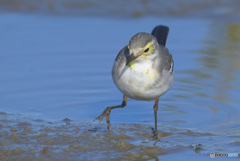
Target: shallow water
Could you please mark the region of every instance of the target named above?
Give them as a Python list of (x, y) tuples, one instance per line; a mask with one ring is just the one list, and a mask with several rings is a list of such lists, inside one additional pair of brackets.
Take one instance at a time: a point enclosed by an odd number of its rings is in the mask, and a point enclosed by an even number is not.
[[(234, 21), (222, 21), (211, 19), (193, 19), (155, 18), (123, 19), (101, 18), (87, 18), (55, 16), (13, 14), (2, 14), (0, 24), (2, 31), (0, 39), (0, 110), (4, 112), (0, 116), (1, 145), (0, 150), (2, 159), (21, 158), (58, 160), (65, 157), (70, 160), (93, 160), (105, 160), (107, 154), (109, 159), (118, 160), (124, 159), (149, 160), (165, 159), (174, 160), (179, 157), (187, 159), (210, 159), (209, 152), (228, 153), (240, 153), (239, 143), (240, 139), (239, 117), (240, 113), (239, 105), (240, 59), (240, 22)], [(175, 63), (175, 82), (170, 91), (160, 98), (158, 114), (158, 123), (161, 137), (158, 141), (152, 139), (151, 135), (153, 124), (153, 102), (148, 102), (129, 100), (126, 108), (113, 110), (111, 114), (111, 131), (107, 133), (105, 124), (99, 124), (93, 121), (107, 106), (121, 104), (122, 95), (115, 86), (111, 78), (111, 69), (115, 58), (118, 52), (137, 31), (150, 32), (157, 24), (163, 24), (170, 27), (170, 31), (167, 46), (173, 55)], [(64, 125), (63, 118), (71, 119), (71, 125)], [(63, 137), (62, 133), (69, 135), (67, 139)], [(21, 122), (28, 123), (22, 126)]]

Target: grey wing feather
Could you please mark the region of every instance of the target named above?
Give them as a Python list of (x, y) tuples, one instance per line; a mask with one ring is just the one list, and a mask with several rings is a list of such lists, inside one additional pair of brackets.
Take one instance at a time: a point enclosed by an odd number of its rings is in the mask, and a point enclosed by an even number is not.
[(112, 75), (114, 75), (117, 77), (114, 77), (119, 79), (122, 74), (125, 71), (124, 68), (126, 66), (127, 58), (129, 55), (129, 50), (127, 46), (125, 46), (125, 47), (121, 49), (115, 60), (115, 61), (112, 71)]
[(161, 67), (157, 69), (161, 70), (159, 69), (166, 70), (172, 72), (173, 72), (173, 68), (174, 64), (171, 53), (170, 54), (169, 50), (165, 47), (169, 31), (169, 27), (161, 25), (159, 25), (155, 27), (152, 32), (152, 35), (156, 37), (158, 41), (159, 46), (159, 50), (161, 59), (161, 63), (158, 65)]
[(172, 72), (173, 70), (174, 63), (172, 57), (172, 55), (167, 48), (161, 45), (159, 45), (159, 49), (161, 57), (160, 69), (162, 69)]

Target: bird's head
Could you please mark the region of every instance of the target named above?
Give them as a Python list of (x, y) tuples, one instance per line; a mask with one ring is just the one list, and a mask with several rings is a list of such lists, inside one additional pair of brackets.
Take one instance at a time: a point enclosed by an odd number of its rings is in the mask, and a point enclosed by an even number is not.
[(150, 34), (144, 32), (140, 32), (133, 36), (130, 41), (128, 47), (130, 56), (127, 58), (127, 64), (128, 64), (135, 60), (147, 59), (147, 57), (155, 53), (158, 49), (158, 43), (155, 37)]

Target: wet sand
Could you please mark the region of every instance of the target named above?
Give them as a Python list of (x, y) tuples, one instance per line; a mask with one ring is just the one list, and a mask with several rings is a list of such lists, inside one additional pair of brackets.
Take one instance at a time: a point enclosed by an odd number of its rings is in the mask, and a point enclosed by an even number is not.
[[(78, 2), (54, 1), (44, 1), (41, 7), (38, 2), (22, 1), (15, 3), (0, 0), (5, 3), (1, 7), (0, 26), (3, 30), (0, 40), (0, 111), (0, 160), (7, 161), (37, 161), (120, 160), (166, 160), (171, 161), (180, 160), (212, 160), (209, 156), (210, 152), (225, 153), (240, 153), (239, 104), (240, 58), (239, 54), (240, 32), (238, 1), (222, 1), (218, 3), (206, 1), (174, 1), (178, 7), (170, 3), (159, 4), (162, 8), (142, 1), (138, 7), (132, 8), (136, 1), (131, 1), (127, 4), (122, 4), (122, 9), (118, 7), (120, 2), (110, 7), (106, 5), (107, 1), (98, 5), (99, 10), (95, 10), (97, 0), (85, 5)], [(169, 25), (170, 31), (167, 46), (174, 56), (176, 79), (172, 89), (160, 98), (158, 116), (159, 140), (152, 139), (153, 115), (153, 103), (130, 100), (126, 108), (112, 111), (111, 116), (111, 129), (107, 132), (105, 123), (100, 124), (91, 121), (97, 116), (109, 105), (115, 105), (121, 101), (122, 96), (113, 83), (111, 77), (111, 70), (113, 62), (118, 52), (137, 31), (150, 32), (153, 27), (159, 24)], [(230, 160), (225, 157), (220, 160)]]
[(198, 133), (188, 130), (163, 127), (159, 126), (160, 131), (157, 140), (152, 138), (152, 125), (142, 124), (119, 124), (113, 123), (110, 131), (106, 131), (106, 124), (90, 123), (72, 123), (70, 119), (67, 118), (63, 119), (61, 124), (59, 123), (47, 122), (40, 119), (30, 120), (30, 118), (24, 118), (11, 119), (11, 116), (1, 111), (0, 118), (0, 128), (1, 132), (0, 139), (0, 159), (6, 161), (16, 160), (17, 161), (33, 161), (55, 160), (59, 161), (82, 160), (111, 160), (115, 161), (126, 160), (154, 160), (163, 155), (169, 155), (189, 151), (193, 154), (198, 153), (204, 149), (204, 145), (196, 144), (188, 142), (188, 143), (176, 145), (177, 140), (187, 136), (190, 138), (199, 137), (203, 137), (207, 138), (213, 135), (209, 133)]

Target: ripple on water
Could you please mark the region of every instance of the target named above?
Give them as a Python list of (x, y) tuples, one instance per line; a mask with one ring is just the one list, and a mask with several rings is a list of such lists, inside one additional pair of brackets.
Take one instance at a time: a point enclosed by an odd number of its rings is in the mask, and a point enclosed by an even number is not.
[[(240, 112), (239, 105), (240, 58), (239, 54), (240, 26), (237, 22), (233, 23), (214, 20), (172, 19), (145, 18), (131, 21), (94, 18), (71, 18), (67, 17), (14, 15), (1, 15), (4, 21), (0, 22), (3, 27), (7, 28), (4, 41), (3, 51), (0, 56), (2, 61), (0, 70), (1, 76), (0, 106), (2, 110), (7, 112), (0, 112), (0, 128), (1, 132), (0, 143), (1, 160), (8, 158), (12, 160), (23, 157), (32, 159), (33, 155), (43, 159), (47, 156), (51, 159), (85, 159), (90, 157), (94, 160), (111, 155), (112, 159), (126, 159), (130, 157), (136, 160), (146, 160), (172, 154), (188, 152), (207, 154), (212, 151), (227, 152), (239, 152), (239, 116)], [(129, 43), (125, 38), (130, 38), (137, 28), (142, 31), (150, 31), (156, 22), (163, 22), (170, 26), (171, 30), (167, 46), (173, 54), (175, 65), (176, 80), (171, 90), (160, 99), (158, 115), (159, 135), (159, 140), (152, 140), (153, 113), (152, 102), (129, 101), (126, 108), (112, 111), (111, 116), (112, 125), (110, 133), (105, 130), (105, 124), (98, 125), (90, 122), (103, 111), (106, 106), (119, 104), (123, 96), (116, 88), (111, 79), (111, 70), (114, 59), (121, 47)], [(65, 125), (54, 121), (69, 118)], [(106, 33), (117, 38), (114, 42)], [(123, 25), (129, 27), (127, 31), (121, 29)], [(90, 32), (96, 39), (89, 37)], [(115, 122), (124, 122), (127, 124), (119, 124)]]

